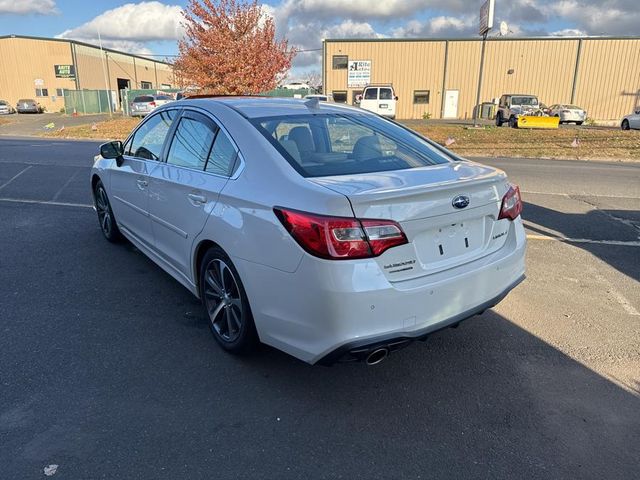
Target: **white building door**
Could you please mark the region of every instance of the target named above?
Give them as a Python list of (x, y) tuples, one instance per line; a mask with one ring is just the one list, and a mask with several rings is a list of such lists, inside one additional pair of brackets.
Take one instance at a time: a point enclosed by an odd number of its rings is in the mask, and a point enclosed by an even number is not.
[(459, 90), (445, 90), (445, 101), (443, 118), (458, 118), (458, 104)]

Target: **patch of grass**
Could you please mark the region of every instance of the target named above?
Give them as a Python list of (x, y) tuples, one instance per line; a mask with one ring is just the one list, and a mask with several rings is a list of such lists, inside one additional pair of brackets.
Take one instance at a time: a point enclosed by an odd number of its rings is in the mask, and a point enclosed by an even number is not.
[[(50, 137), (67, 138), (97, 139), (124, 140), (129, 134), (140, 122), (139, 118), (123, 117), (96, 123), (77, 126), (67, 127), (63, 130), (56, 130), (45, 133), (44, 136)], [(95, 130), (93, 127), (95, 124)]]
[(532, 130), (490, 126), (484, 128), (474, 129), (456, 125), (418, 124), (410, 122), (409, 127), (442, 145), (449, 139), (456, 140), (448, 148), (463, 156), (508, 157), (555, 158), (562, 159), (599, 159), (640, 161), (640, 131), (623, 131), (616, 129), (584, 129), (562, 128), (555, 130)]

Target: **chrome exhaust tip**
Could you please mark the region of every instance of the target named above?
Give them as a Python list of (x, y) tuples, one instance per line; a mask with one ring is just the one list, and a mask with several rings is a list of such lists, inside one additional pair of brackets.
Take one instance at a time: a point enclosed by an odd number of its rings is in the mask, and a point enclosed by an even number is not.
[(387, 348), (379, 348), (374, 350), (367, 356), (365, 361), (367, 365), (371, 366), (379, 364), (387, 358), (389, 352)]

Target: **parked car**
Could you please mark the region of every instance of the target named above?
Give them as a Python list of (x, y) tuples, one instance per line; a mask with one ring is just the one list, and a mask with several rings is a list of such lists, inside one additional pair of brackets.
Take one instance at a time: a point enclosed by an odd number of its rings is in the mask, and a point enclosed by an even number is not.
[(462, 159), (437, 144), (386, 119), (357, 108), (323, 102), (312, 106), (301, 100), (253, 97), (215, 97), (183, 100), (155, 109), (124, 141), (103, 144), (91, 170), (91, 184), (100, 228), (109, 242), (125, 237), (202, 301), (214, 340), (228, 352), (246, 352), (260, 340), (309, 363), (363, 360), (370, 364), (381, 362), (389, 352), (491, 308), (524, 278), (526, 237), (521, 218), (522, 204), (518, 187), (510, 183), (503, 171)]
[(568, 123), (572, 122), (578, 125), (582, 125), (586, 118), (586, 111), (583, 109), (577, 106), (569, 104), (555, 104), (551, 106), (550, 105), (548, 114), (553, 117), (560, 117), (560, 123)]
[(636, 129), (640, 129), (640, 107), (637, 107), (634, 112), (634, 113), (627, 115), (623, 118), (621, 122), (621, 126), (622, 130)]
[(0, 115), (13, 114), (17, 112), (15, 110), (8, 102), (4, 100), (0, 100)]
[(312, 88), (306, 83), (300, 82), (292, 82), (290, 83), (282, 86), (283, 89), (292, 90), (306, 89), (308, 90)]
[(39, 103), (32, 99), (21, 99), (17, 101), (16, 109), (18, 114), (27, 113), (42, 113), (43, 109)]
[(170, 96), (157, 94), (159, 95), (144, 95), (136, 96), (131, 104), (131, 108), (130, 112), (131, 116), (144, 116), (148, 114), (158, 107), (166, 104), (175, 100)]
[(364, 88), (361, 99), (359, 103), (360, 108), (367, 110), (392, 119), (396, 117), (396, 109), (398, 97), (396, 95), (393, 86), (389, 84), (382, 85), (369, 85)]

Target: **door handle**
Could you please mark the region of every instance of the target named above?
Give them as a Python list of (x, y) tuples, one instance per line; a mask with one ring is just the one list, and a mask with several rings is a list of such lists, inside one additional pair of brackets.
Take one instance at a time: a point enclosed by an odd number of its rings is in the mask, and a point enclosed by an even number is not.
[(148, 185), (148, 182), (145, 180), (137, 180), (136, 182), (138, 186), (141, 190), (145, 189)]
[(189, 199), (194, 205), (207, 203), (206, 202), (207, 200), (205, 196), (197, 194), (188, 194)]

